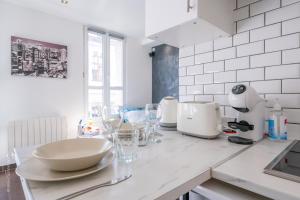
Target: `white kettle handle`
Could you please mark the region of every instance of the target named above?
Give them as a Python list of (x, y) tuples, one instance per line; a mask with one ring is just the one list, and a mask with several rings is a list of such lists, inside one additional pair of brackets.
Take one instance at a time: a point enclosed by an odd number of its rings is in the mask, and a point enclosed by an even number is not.
[(223, 128), (222, 123), (221, 114), (220, 109), (220, 105), (217, 103), (215, 103), (216, 107), (217, 122), (217, 130), (220, 132), (224, 131), (222, 130), (222, 126)]

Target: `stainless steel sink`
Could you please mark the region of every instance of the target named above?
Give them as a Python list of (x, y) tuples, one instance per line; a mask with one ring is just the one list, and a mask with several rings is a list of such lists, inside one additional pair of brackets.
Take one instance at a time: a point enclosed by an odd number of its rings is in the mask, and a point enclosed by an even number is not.
[(295, 140), (270, 163), (264, 170), (265, 173), (293, 181), (298, 182), (300, 183), (300, 140)]

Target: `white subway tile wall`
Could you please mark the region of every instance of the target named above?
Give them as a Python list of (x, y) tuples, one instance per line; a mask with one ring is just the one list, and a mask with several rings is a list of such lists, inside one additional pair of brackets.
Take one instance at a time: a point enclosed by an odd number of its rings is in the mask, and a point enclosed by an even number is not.
[(216, 61), (228, 59), (234, 58), (236, 55), (236, 48), (234, 47), (230, 48), (228, 48), (215, 51), (214, 52), (214, 61)]
[(288, 34), (298, 32), (300, 32), (300, 18), (297, 18), (283, 22), (282, 23), (282, 34)]
[(195, 94), (193, 95), (198, 94), (203, 94), (203, 86), (201, 85), (196, 85), (192, 86), (187, 86), (187, 90), (186, 88), (187, 94)]
[(286, 80), (282, 80), (282, 92), (285, 93), (300, 93), (300, 79), (284, 79)]
[(247, 7), (244, 7), (240, 9), (235, 10), (234, 13), (234, 20), (237, 21), (248, 18), (249, 16), (249, 6), (245, 6)]
[(179, 60), (179, 66), (181, 67), (194, 65), (194, 56), (191, 56), (189, 57), (180, 58)]
[(247, 32), (240, 33), (233, 36), (233, 45), (236, 46), (242, 44), (250, 43), (249, 42), (249, 31), (245, 31)]
[(186, 47), (180, 49), (180, 67), (179, 71), (180, 97), (180, 101), (215, 101), (219, 103), (225, 116), (230, 117), (236, 117), (236, 111), (228, 105), (227, 95), (234, 85), (239, 84), (250, 85), (256, 89), (259, 94), (272, 102), (273, 100), (278, 99), (284, 109), (291, 127), (296, 128), (300, 131), (300, 0), (237, 0), (235, 12), (236, 34), (231, 37), (221, 38), (211, 41)]
[(300, 48), (298, 49), (296, 49), (286, 50), (282, 52), (282, 63), (285, 64), (296, 63), (300, 63)]
[(194, 85), (194, 76), (185, 76), (183, 77), (179, 77), (179, 85)]
[(180, 48), (179, 52), (179, 56), (180, 58), (184, 57), (193, 56), (195, 51), (194, 50), (194, 46), (187, 46), (189, 47)]
[(293, 64), (289, 65), (282, 65), (270, 67), (266, 67), (265, 70), (265, 79), (279, 79), (296, 78), (300, 78), (300, 64)]
[(192, 75), (203, 74), (203, 65), (196, 65), (194, 66), (188, 66), (187, 69), (187, 75)]
[(262, 68), (257, 68), (253, 69), (239, 70), (237, 72), (237, 81), (241, 82), (242, 81), (253, 81), (264, 80), (264, 69)]
[(213, 51), (213, 41), (209, 41), (209, 42), (202, 43), (197, 45), (196, 43), (195, 47), (195, 54), (205, 53), (208, 52)]
[(181, 96), (186, 95), (186, 86), (179, 86), (179, 95)]
[(249, 60), (249, 56), (245, 57), (238, 58), (227, 60), (225, 62), (225, 69), (226, 71), (230, 70), (245, 69), (249, 68), (250, 65)]
[(237, 49), (237, 55), (238, 57), (252, 55), (264, 53), (264, 43), (263, 41), (260, 41), (251, 43), (247, 44), (244, 44), (236, 47)]
[(267, 12), (265, 13), (266, 25), (275, 23), (284, 21), (286, 20), (295, 18), (300, 16), (300, 3), (296, 3), (298, 4), (292, 4), (288, 6), (285, 6), (281, 8), (273, 10), (274, 11)]
[(253, 56), (250, 57), (250, 61), (251, 65), (252, 68), (261, 67), (276, 65), (280, 65), (281, 63), (281, 53), (279, 50), (278, 52), (274, 52), (270, 53), (261, 54)]
[(212, 84), (213, 82), (213, 74), (202, 74), (204, 75), (199, 75), (195, 76), (195, 84)]
[(284, 6), (294, 3), (298, 2), (300, 0), (282, 0), (282, 5)]
[(237, 33), (238, 33), (249, 30), (256, 28), (263, 27), (264, 25), (264, 15), (262, 14), (260, 15), (259, 15), (249, 18), (242, 20), (237, 22)]
[(288, 118), (290, 123), (299, 123), (300, 125), (300, 117), (299, 119), (300, 113), (300, 109), (296, 110), (297, 109), (284, 109), (284, 112), (287, 117)]
[(250, 31), (250, 42), (252, 42), (266, 39), (271, 38), (277, 37), (281, 35), (281, 25), (280, 23), (276, 23), (278, 24), (271, 25), (256, 29)]
[(272, 80), (270, 81), (261, 81), (251, 82), (250, 85), (251, 86), (260, 94), (273, 93), (281, 93), (281, 80)]
[(280, 7), (280, 0), (262, 0), (254, 4), (251, 4), (250, 7), (250, 15), (252, 16), (263, 13), (267, 11), (269, 11)]
[(214, 50), (223, 49), (223, 48), (232, 47), (233, 39), (232, 37), (225, 37), (215, 40), (213, 44)]
[(225, 72), (222, 72), (214, 73), (214, 83), (221, 83), (232, 82), (236, 82), (236, 71), (229, 71)]
[(265, 40), (265, 50), (266, 52), (270, 52), (287, 49), (298, 48), (299, 48), (300, 42), (299, 32), (295, 34), (289, 35), (275, 38), (271, 39)]
[(213, 52), (207, 52), (209, 53), (204, 53), (195, 55), (195, 64), (200, 64), (210, 62), (214, 61), (213, 60)]
[(214, 101), (221, 105), (225, 105), (224, 106), (226, 105), (230, 105), (228, 103), (228, 99), (227, 95), (214, 95)]
[(250, 4), (258, 1), (260, 0), (238, 0), (237, 3), (237, 8), (240, 8), (244, 6), (250, 5)]
[(217, 62), (213, 62), (204, 64), (204, 73), (210, 73), (224, 71), (224, 61), (219, 61)]
[(183, 67), (179, 68), (179, 76), (186, 76), (187, 74), (186, 69), (187, 71), (186, 67)]
[(224, 94), (224, 84), (212, 84), (210, 85), (204, 85), (204, 94)]

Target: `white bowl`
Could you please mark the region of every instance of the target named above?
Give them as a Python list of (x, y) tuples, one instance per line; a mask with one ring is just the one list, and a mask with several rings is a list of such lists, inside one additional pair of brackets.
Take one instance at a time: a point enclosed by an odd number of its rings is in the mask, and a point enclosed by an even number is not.
[(72, 139), (64, 140), (44, 145), (36, 148), (34, 152), (33, 151), (33, 156), (41, 161), (51, 169), (58, 171), (73, 171), (85, 169), (91, 167), (95, 165), (111, 150), (112, 146), (111, 142), (105, 139), (97, 138), (78, 138)]

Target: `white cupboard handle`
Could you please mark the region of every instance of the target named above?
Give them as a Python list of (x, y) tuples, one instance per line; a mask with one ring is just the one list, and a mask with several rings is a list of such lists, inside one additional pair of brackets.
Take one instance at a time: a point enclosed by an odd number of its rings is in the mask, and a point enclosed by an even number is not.
[(187, 0), (187, 10), (188, 14), (193, 7), (192, 5), (191, 7), (191, 3), (190, 0)]

